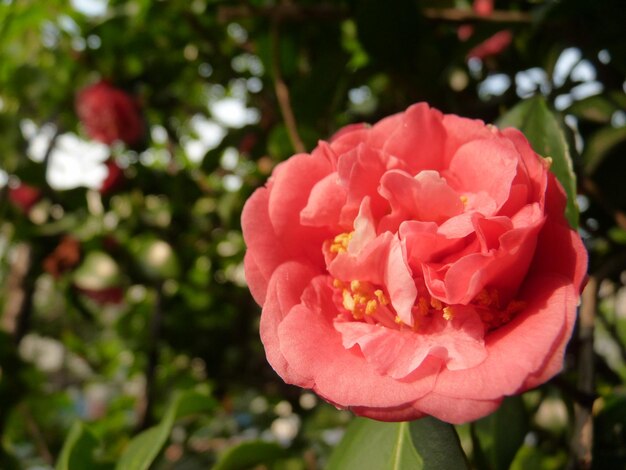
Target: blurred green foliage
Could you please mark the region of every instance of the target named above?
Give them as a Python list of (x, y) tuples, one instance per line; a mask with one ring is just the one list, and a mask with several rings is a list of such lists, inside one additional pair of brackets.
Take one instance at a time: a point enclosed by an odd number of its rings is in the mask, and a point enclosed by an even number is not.
[[(246, 289), (242, 265), (244, 248), (239, 219), (245, 199), (266, 180), (274, 166), (295, 152), (299, 137), (307, 151), (347, 123), (372, 122), (422, 99), (448, 113), (524, 127), (539, 153), (549, 153), (569, 194), (568, 217), (579, 226), (590, 251), (590, 273), (598, 282), (595, 331), (574, 334), (562, 376), (510, 402), (490, 418), (456, 428), (471, 465), (477, 468), (622, 468), (626, 465), (624, 416), (626, 393), (626, 235), (626, 53), (623, 35), (626, 11), (620, 0), (497, 0), (491, 16), (474, 14), (470, 0), (376, 2), (369, 0), (308, 1), (130, 0), (0, 0), (0, 348), (0, 468), (147, 468), (172, 469), (229, 468), (323, 469), (351, 417), (304, 392), (284, 384), (267, 365), (258, 336), (259, 310)], [(95, 148), (74, 109), (77, 91), (104, 79), (131, 96), (141, 111), (146, 133), (140, 143)], [(513, 43), (496, 53), (480, 58), (467, 56), (474, 47), (504, 28), (513, 32)], [(576, 420), (585, 409), (594, 422), (592, 464), (580, 456)], [(27, 209), (10, 195), (19, 185), (33, 186), (41, 195)], [(121, 177), (109, 191), (99, 190), (109, 170), (105, 160), (121, 169)], [(582, 362), (594, 364), (593, 387), (581, 385)], [(289, 103), (276, 98), (281, 83), (289, 89)], [(294, 115), (295, 130), (284, 115), (286, 105)], [(591, 333), (592, 358), (582, 358)], [(332, 459), (341, 462), (349, 439)]]

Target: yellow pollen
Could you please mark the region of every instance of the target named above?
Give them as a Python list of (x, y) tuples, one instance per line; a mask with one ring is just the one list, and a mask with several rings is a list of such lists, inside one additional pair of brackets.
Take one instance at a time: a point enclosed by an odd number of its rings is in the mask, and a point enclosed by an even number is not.
[(469, 199), (468, 198), (466, 195), (461, 195), (460, 198), (461, 201), (464, 206), (466, 206), (468, 202)]
[(345, 309), (354, 313), (355, 306), (355, 302), (354, 299), (351, 294), (348, 290), (344, 289), (342, 293), (343, 302), (342, 303)]
[(356, 280), (348, 281), (342, 281), (338, 279), (333, 279), (333, 287), (342, 289), (341, 293), (342, 297), (342, 306), (352, 314), (353, 318), (358, 320), (363, 319), (365, 315), (373, 315), (377, 313), (381, 305), (388, 305), (389, 301), (387, 297), (381, 289), (375, 289), (369, 282)]
[(418, 301), (418, 311), (421, 316), (424, 316), (428, 314), (429, 310), (429, 304), (426, 298), (422, 297), (420, 297)]
[(374, 291), (374, 294), (378, 300), (381, 305), (387, 305), (389, 304), (389, 300), (388, 299), (384, 294), (382, 290), (378, 289)]
[(443, 305), (441, 301), (435, 298), (431, 298), (430, 303), (430, 304), (433, 308), (437, 310), (441, 310), (443, 307)]
[(550, 168), (553, 162), (553, 161), (552, 157), (548, 156), (547, 155), (544, 159), (545, 164), (546, 168)]
[(401, 324), (403, 323), (402, 319), (398, 316), (396, 316), (394, 320), (396, 324)]
[(346, 253), (348, 246), (354, 232), (346, 232), (338, 235), (334, 237), (333, 241), (329, 248), (330, 252), (339, 254), (340, 253)]
[(489, 289), (485, 288), (479, 292), (476, 296), (474, 300), (479, 306), (488, 307), (492, 307), (499, 308), (500, 303), (498, 290), (494, 289)]
[(443, 315), (444, 319), (448, 321), (452, 319), (454, 316), (454, 310), (449, 306), (443, 308)]
[(506, 308), (506, 312), (509, 314), (514, 314), (518, 313), (526, 307), (526, 302), (522, 301), (516, 301), (514, 300), (509, 303)]

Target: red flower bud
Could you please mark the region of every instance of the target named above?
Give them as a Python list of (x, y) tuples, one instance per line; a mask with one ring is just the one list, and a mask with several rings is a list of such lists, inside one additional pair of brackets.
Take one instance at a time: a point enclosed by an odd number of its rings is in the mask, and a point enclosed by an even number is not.
[(107, 177), (105, 179), (102, 183), (99, 190), (102, 195), (108, 194), (114, 191), (120, 187), (124, 180), (124, 174), (122, 169), (117, 165), (113, 159), (109, 159), (106, 164), (108, 171)]
[(467, 56), (470, 58), (477, 58), (482, 60), (488, 57), (499, 55), (502, 52), (509, 46), (512, 41), (512, 33), (508, 30), (503, 30), (496, 33), (469, 51)]
[(130, 145), (138, 142), (142, 137), (144, 130), (141, 116), (136, 102), (125, 92), (112, 86), (104, 80), (82, 90), (76, 97), (76, 111), (85, 128), (88, 135), (93, 139), (109, 145), (118, 140)]
[(15, 187), (9, 187), (8, 196), (10, 201), (24, 213), (28, 213), (34, 204), (36, 204), (41, 198), (41, 192), (38, 188), (22, 183)]

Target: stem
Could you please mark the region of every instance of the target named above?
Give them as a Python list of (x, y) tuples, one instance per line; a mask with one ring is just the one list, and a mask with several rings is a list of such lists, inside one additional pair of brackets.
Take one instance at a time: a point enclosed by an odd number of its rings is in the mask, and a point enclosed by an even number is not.
[[(582, 295), (582, 303), (580, 308), (579, 329), (578, 372), (578, 380), (577, 387), (582, 393), (594, 394), (594, 352), (593, 347), (594, 325), (597, 307), (598, 279), (591, 275)], [(574, 433), (571, 441), (569, 469), (590, 469), (592, 464), (593, 428), (593, 419), (592, 412), (593, 402), (574, 404), (575, 418)]]
[(306, 150), (298, 132), (297, 123), (291, 105), (290, 100), (289, 91), (281, 75), (280, 66), (279, 30), (277, 22), (273, 22), (271, 30), (272, 54), (271, 66), (274, 83), (275, 91), (283, 119), (285, 123), (290, 141), (296, 153), (304, 153)]
[(163, 295), (162, 286), (160, 283), (156, 288), (156, 296), (153, 314), (151, 320), (149, 327), (148, 350), (148, 360), (145, 373), (146, 381), (143, 406), (140, 412), (141, 418), (137, 430), (140, 431), (145, 429), (153, 423), (153, 408), (156, 394), (155, 390), (156, 368), (158, 364), (159, 354), (159, 342), (162, 329), (163, 317), (164, 313), (163, 306)]
[(11, 264), (7, 282), (7, 298), (4, 311), (2, 315), (2, 329), (14, 337), (15, 343), (18, 344), (26, 333), (30, 322), (30, 317), (35, 280), (33, 274), (33, 250), (31, 245), (25, 242), (17, 244), (14, 248), (14, 258)]

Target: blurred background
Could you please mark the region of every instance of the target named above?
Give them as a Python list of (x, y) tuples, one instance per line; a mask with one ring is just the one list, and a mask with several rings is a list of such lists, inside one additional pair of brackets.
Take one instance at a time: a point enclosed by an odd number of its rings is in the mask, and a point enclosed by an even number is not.
[[(590, 251), (590, 279), (583, 303), (583, 317), (568, 350), (565, 373), (541, 388), (508, 400), (497, 414), (456, 430), (474, 468), (499, 469), (626, 468), (626, 89), (626, 6), (622, 0), (395, 0), (295, 1), (143, 0), (0, 0), (0, 469), (114, 468), (180, 469), (231, 468), (321, 469), (351, 418), (310, 393), (284, 384), (268, 365), (257, 333), (260, 310), (248, 293), (242, 267), (244, 248), (239, 219), (245, 199), (268, 178), (275, 164), (326, 139), (343, 126), (355, 122), (372, 122), (422, 100), (443, 111), (495, 123), (512, 108), (524, 111), (519, 127), (555, 130), (578, 178), (571, 180), (571, 207), (580, 209), (580, 230)], [(127, 463), (144, 451), (144, 467)], [(531, 139), (539, 154), (550, 145)]]

